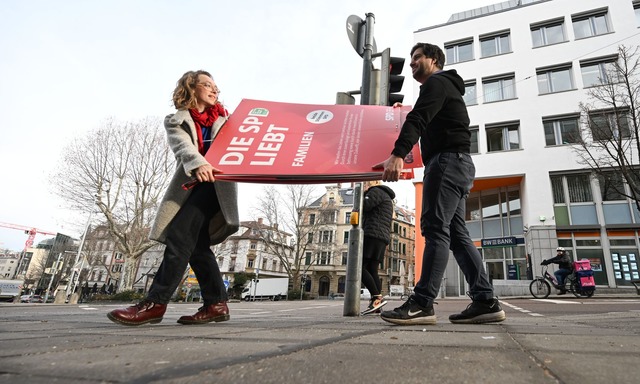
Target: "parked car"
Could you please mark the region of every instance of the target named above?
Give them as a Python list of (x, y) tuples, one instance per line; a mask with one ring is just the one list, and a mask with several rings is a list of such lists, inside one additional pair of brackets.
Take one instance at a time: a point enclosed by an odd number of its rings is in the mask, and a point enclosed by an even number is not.
[(369, 290), (365, 288), (361, 288), (360, 292), (360, 296), (361, 300), (369, 300), (371, 299), (371, 295)]
[(44, 301), (43, 297), (40, 295), (22, 295), (20, 301), (22, 303), (43, 303)]

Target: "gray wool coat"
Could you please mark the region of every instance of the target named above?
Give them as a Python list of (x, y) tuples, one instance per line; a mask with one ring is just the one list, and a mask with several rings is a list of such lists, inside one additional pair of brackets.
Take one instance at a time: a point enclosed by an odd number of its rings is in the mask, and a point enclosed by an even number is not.
[[(199, 167), (208, 163), (206, 159), (198, 152), (196, 126), (187, 110), (180, 110), (175, 113), (167, 116), (164, 121), (168, 143), (176, 158), (177, 168), (159, 207), (149, 237), (164, 244), (166, 238), (168, 226), (191, 193), (182, 189), (182, 185), (193, 177), (192, 172)], [(237, 184), (232, 182), (215, 181), (217, 198), (220, 204), (221, 210), (215, 214), (209, 224), (209, 232), (212, 245), (220, 243), (238, 230), (239, 226), (237, 195)], [(216, 121), (212, 129), (213, 138), (227, 119), (221, 116)]]

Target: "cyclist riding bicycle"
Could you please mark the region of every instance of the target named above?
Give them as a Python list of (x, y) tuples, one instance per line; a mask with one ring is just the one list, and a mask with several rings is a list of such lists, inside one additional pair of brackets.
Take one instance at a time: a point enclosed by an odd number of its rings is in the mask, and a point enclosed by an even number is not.
[(553, 273), (556, 277), (559, 287), (561, 287), (558, 295), (566, 294), (567, 291), (564, 285), (566, 276), (570, 275), (573, 271), (573, 267), (571, 262), (571, 258), (563, 247), (558, 247), (556, 256), (550, 259), (546, 259), (542, 261), (541, 265), (547, 265), (553, 263), (558, 265), (558, 269)]

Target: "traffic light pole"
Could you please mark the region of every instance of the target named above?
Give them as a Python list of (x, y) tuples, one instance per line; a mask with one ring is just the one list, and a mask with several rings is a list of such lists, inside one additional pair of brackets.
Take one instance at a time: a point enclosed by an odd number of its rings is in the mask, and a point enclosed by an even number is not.
[(372, 60), (374, 40), (373, 34), (375, 17), (372, 13), (367, 13), (365, 21), (365, 35), (363, 59), (363, 65), (361, 93), (361, 105), (369, 105), (370, 97), (370, 92), (371, 76), (373, 65)]
[[(360, 316), (360, 295), (362, 264), (363, 238), (363, 233), (360, 214), (362, 213), (363, 199), (363, 184), (360, 182), (355, 184), (354, 193), (354, 205), (351, 217), (351, 221), (352, 227), (349, 233), (349, 244), (346, 275), (345, 297), (343, 311), (343, 316)], [(370, 98), (370, 88), (372, 65), (372, 59), (374, 40), (373, 34), (374, 16), (372, 13), (367, 13), (364, 23), (365, 38), (364, 43), (362, 84), (361, 89), (361, 105), (368, 105)]]

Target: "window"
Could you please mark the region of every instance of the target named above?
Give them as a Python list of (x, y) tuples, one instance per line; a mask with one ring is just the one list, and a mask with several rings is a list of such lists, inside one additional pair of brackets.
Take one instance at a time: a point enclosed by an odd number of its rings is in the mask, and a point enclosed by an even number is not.
[(511, 124), (507, 125), (503, 125), (491, 127), (487, 127), (486, 129), (488, 152), (505, 151), (520, 149), (519, 128), (519, 124)]
[(599, 183), (601, 192), (602, 200), (607, 201), (626, 200), (624, 185), (622, 176), (619, 172), (615, 172), (605, 172), (599, 175)]
[(531, 25), (531, 30), (533, 48), (550, 45), (558, 43), (565, 42), (566, 40), (564, 29), (564, 19), (560, 19), (542, 24)]
[(305, 252), (305, 263), (306, 265), (310, 265), (312, 261), (312, 253), (310, 252)]
[(257, 243), (255, 242), (251, 242), (250, 245), (250, 249), (255, 250), (257, 249)]
[(309, 217), (309, 225), (313, 225), (315, 224), (315, 220), (316, 216), (315, 214), (310, 214)]
[(317, 264), (322, 265), (327, 265), (331, 264), (331, 253), (326, 251), (322, 251), (324, 252), (320, 252), (318, 262)]
[(323, 243), (329, 243), (333, 242), (333, 232), (331, 231), (325, 230), (327, 231), (321, 231), (320, 236), (320, 242)]
[(569, 197), (569, 201), (573, 203), (580, 202), (589, 202), (593, 201), (590, 182), (589, 175), (585, 174), (578, 174), (576, 175), (567, 175), (566, 178), (568, 187)]
[(545, 94), (565, 91), (573, 89), (573, 86), (571, 72), (571, 66), (557, 67), (537, 70), (537, 80), (538, 82), (539, 94)]
[(471, 154), (475, 154), (479, 153), (479, 146), (478, 139), (479, 131), (479, 127), (475, 126), (474, 127), (470, 127), (471, 135), (471, 145), (470, 152)]
[(575, 143), (579, 142), (580, 136), (578, 121), (578, 116), (572, 117), (553, 119), (543, 120), (546, 145), (548, 146), (563, 145)]
[(466, 40), (459, 42), (455, 43), (445, 44), (445, 49), (446, 61), (450, 64), (467, 61), (473, 60), (473, 40)]
[(498, 78), (483, 79), (483, 96), (485, 102), (491, 102), (511, 99), (515, 99), (515, 88), (514, 75), (513, 74)]
[(639, 27), (640, 27), (640, 2), (635, 2), (633, 6), (634, 6), (634, 9), (636, 21), (636, 25)]
[(471, 195), (466, 199), (465, 220), (468, 221), (481, 220), (480, 209), (479, 197), (476, 193), (476, 195)]
[(341, 265), (347, 265), (348, 253), (349, 252), (344, 251), (343, 250), (342, 255)]
[(236, 263), (236, 259), (237, 258), (233, 257), (230, 259), (229, 268), (229, 272), (233, 272), (235, 269)]
[(503, 32), (494, 34), (480, 38), (481, 57), (488, 57), (512, 52), (511, 51), (510, 40), (510, 31), (505, 31)]
[(344, 244), (347, 244), (349, 241), (349, 231), (344, 231)]
[(573, 23), (573, 27), (576, 39), (586, 38), (607, 33), (609, 32), (609, 27), (607, 19), (607, 9), (604, 10), (596, 11), (589, 14), (574, 16), (572, 17)]
[(307, 244), (312, 244), (313, 242), (313, 233), (308, 233), (307, 236)]
[(611, 83), (617, 81), (618, 75), (617, 77), (616, 62), (617, 58), (613, 57), (596, 62), (591, 61), (589, 62), (581, 62), (581, 69), (583, 84), (584, 87), (588, 87)]
[(351, 211), (345, 213), (345, 222), (343, 223), (347, 224), (350, 224)]
[(590, 112), (589, 119), (589, 127), (592, 133), (593, 140), (597, 141), (616, 140), (620, 138), (628, 138), (631, 136), (627, 111), (608, 112), (606, 111)]
[(596, 225), (599, 223), (598, 216), (596, 212), (596, 205), (593, 201), (591, 178), (590, 174), (586, 173), (580, 174), (552, 175), (551, 178), (554, 200), (554, 217), (557, 226), (582, 225)]
[(464, 101), (467, 106), (472, 105), (476, 105), (477, 103), (477, 98), (476, 83), (474, 80), (473, 82), (469, 82), (465, 83), (465, 92), (463, 96)]
[(335, 211), (326, 211), (322, 213), (322, 219), (324, 223), (334, 223), (336, 222), (336, 218), (337, 212)]
[(503, 217), (509, 216), (510, 217), (521, 214), (521, 209), (520, 190), (509, 190), (503, 194), (502, 200), (507, 203), (506, 209), (503, 202)]
[(563, 189), (563, 180), (562, 176), (551, 176), (551, 183), (554, 201), (554, 204), (566, 204), (565, 196)]

